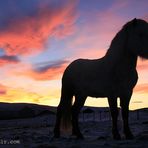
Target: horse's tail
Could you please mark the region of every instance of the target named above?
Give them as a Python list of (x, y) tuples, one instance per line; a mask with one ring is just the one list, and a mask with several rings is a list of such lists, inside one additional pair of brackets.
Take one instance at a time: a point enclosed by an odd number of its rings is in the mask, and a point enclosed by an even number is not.
[(71, 113), (72, 107), (73, 95), (69, 89), (65, 89), (62, 85), (62, 91), (61, 98), (62, 110), (61, 108), (62, 113), (61, 122), (61, 127), (63, 130), (67, 130), (71, 128), (71, 123), (72, 115), (72, 111)]

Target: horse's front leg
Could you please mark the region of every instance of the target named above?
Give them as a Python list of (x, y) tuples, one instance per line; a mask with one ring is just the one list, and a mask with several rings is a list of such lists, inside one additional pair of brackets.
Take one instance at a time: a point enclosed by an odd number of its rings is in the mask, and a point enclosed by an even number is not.
[(117, 102), (117, 98), (113, 97), (114, 98), (108, 98), (109, 105), (112, 118), (112, 130), (113, 138), (116, 140), (120, 140), (121, 138), (120, 134), (119, 133), (117, 124), (118, 114)]
[(57, 108), (56, 121), (54, 131), (54, 138), (59, 138), (60, 136), (60, 126), (61, 122), (62, 110), (62, 106), (60, 103), (59, 106)]
[(130, 131), (128, 119), (129, 113), (129, 104), (132, 93), (133, 92), (129, 93), (126, 95), (122, 95), (120, 98), (120, 104), (122, 109), (122, 113), (123, 125), (125, 137), (127, 139), (133, 139), (134, 137), (131, 131)]

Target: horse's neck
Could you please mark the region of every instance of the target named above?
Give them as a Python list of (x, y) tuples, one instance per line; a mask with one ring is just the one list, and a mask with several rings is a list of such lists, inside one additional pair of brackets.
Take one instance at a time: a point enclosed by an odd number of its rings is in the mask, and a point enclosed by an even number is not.
[(110, 66), (110, 68), (112, 68), (116, 66), (117, 68), (117, 66), (122, 68), (123, 64), (124, 65), (123, 70), (125, 70), (125, 68), (136, 68), (137, 60), (137, 56), (131, 55), (130, 51), (127, 46), (128, 43), (127, 40), (128, 39), (125, 31), (120, 31), (115, 37), (112, 41), (111, 45), (107, 52), (105, 56), (106, 61)]

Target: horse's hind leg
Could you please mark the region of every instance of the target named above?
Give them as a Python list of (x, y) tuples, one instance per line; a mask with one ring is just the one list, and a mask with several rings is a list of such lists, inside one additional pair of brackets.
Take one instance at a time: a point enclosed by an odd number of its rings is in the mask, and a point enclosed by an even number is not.
[(80, 131), (78, 123), (78, 119), (80, 111), (84, 104), (86, 99), (86, 97), (76, 96), (75, 97), (75, 101), (73, 106), (72, 107), (72, 134), (76, 136), (77, 136), (78, 139), (83, 139), (83, 136)]
[(117, 124), (118, 116), (117, 100), (117, 99), (118, 98), (112, 97), (114, 98), (108, 98), (109, 105), (112, 118), (112, 130), (113, 138), (116, 140), (120, 140), (121, 138), (119, 133)]
[(124, 95), (120, 97), (120, 101), (121, 103), (120, 104), (122, 109), (122, 113), (123, 123), (124, 132), (126, 139), (133, 139), (134, 136), (133, 136), (131, 131), (130, 130), (128, 121), (129, 109), (129, 104), (131, 96), (131, 94), (129, 95)]

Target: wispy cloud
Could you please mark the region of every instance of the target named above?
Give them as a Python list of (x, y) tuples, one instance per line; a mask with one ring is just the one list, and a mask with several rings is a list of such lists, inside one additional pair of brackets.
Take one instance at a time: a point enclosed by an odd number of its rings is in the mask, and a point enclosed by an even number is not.
[(23, 76), (25, 76), (33, 79), (36, 80), (44, 81), (45, 80), (52, 80), (59, 79), (62, 74), (64, 71), (69, 62), (65, 60), (57, 60), (59, 61), (54, 61), (38, 63), (34, 65), (29, 65), (24, 68), (25, 69), (21, 68), (13, 72), (14, 75)]
[(35, 72), (39, 73), (43, 73), (49, 70), (50, 69), (57, 69), (61, 67), (63, 65), (69, 62), (65, 60), (59, 60), (57, 61), (52, 61), (48, 62), (50, 61), (38, 63), (33, 66), (35, 68), (33, 68)]
[(21, 61), (19, 59), (17, 56), (13, 56), (3, 55), (4, 56), (0, 56), (0, 66), (2, 66), (10, 64), (15, 64)]
[[(7, 18), (1, 20), (0, 23), (0, 47), (4, 49), (8, 55), (16, 55), (20, 54), (23, 55), (27, 55), (33, 53), (37, 53), (41, 51), (45, 50), (46, 45), (49, 38), (52, 37), (57, 37), (59, 38), (64, 37), (73, 33), (75, 27), (74, 26), (77, 17), (76, 16), (75, 10), (76, 2), (72, 1), (68, 1), (61, 3), (62, 2), (57, 3), (53, 1), (44, 1), (40, 2), (38, 1), (34, 1), (34, 5), (32, 5), (32, 10), (30, 10), (27, 6), (28, 9), (24, 9), (26, 11), (20, 10), (22, 8), (17, 4), (21, 4), (17, 1), (14, 1), (14, 3), (9, 2), (5, 3), (1, 3), (7, 8), (4, 12), (5, 14), (9, 13), (9, 15), (14, 14), (16, 14), (11, 17), (5, 17)], [(24, 7), (29, 4), (24, 2)], [(15, 6), (13, 10), (11, 7), (12, 3), (14, 7)], [(29, 9), (29, 11), (28, 13), (25, 12)]]

